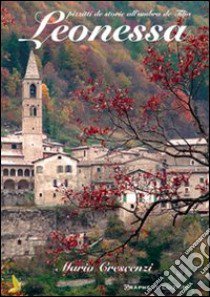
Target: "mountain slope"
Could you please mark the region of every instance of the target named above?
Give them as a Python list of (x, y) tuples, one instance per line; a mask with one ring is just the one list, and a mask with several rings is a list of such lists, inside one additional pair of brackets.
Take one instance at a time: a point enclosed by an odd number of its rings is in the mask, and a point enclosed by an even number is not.
[[(77, 138), (78, 130), (74, 120), (75, 104), (72, 98), (72, 91), (79, 87), (83, 81), (89, 78), (103, 77), (105, 81), (123, 87), (129, 87), (133, 96), (141, 102), (151, 94), (155, 92), (155, 86), (148, 82), (140, 62), (147, 46), (146, 42), (133, 43), (129, 42), (118, 43), (114, 42), (105, 43), (98, 39), (92, 42), (73, 43), (69, 41), (58, 44), (49, 40), (36, 52), (38, 64), (42, 70), (44, 82), (44, 129), (49, 135), (57, 140), (75, 145), (78, 143)], [(172, 13), (179, 9), (185, 9), (191, 12), (192, 16), (188, 21), (188, 25), (193, 26), (208, 24), (208, 18), (205, 14), (204, 5), (207, 1), (92, 1), (3, 1), (2, 6), (6, 7), (14, 18), (16, 23), (2, 29), (2, 104), (3, 124), (8, 123), (19, 127), (21, 123), (21, 78), (23, 77), (31, 44), (18, 42), (18, 38), (33, 36), (37, 24), (34, 18), (36, 11), (42, 11), (43, 15), (54, 10), (71, 11), (94, 11), (131, 12), (137, 10), (147, 12), (151, 10), (162, 12), (171, 9)], [(138, 19), (121, 17), (81, 18), (71, 17), (69, 25), (84, 24), (92, 29), (96, 25), (108, 24), (115, 28), (122, 24), (128, 24), (132, 26), (142, 22), (148, 26), (155, 23), (173, 22), (175, 18), (159, 20), (155, 17)], [(76, 106), (78, 115), (80, 107)], [(204, 97), (207, 91), (204, 87)]]

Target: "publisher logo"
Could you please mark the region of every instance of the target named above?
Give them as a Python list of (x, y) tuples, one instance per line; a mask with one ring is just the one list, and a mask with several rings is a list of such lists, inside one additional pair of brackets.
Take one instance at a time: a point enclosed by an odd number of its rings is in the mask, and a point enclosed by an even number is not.
[[(210, 290), (209, 286), (206, 285), (205, 281), (201, 280), (197, 283), (197, 287), (195, 290), (193, 287), (193, 283), (189, 282), (195, 273), (200, 273), (208, 282), (210, 279), (210, 275), (208, 272), (209, 264), (205, 264), (209, 259), (208, 251), (210, 244), (210, 236), (209, 238), (210, 229), (209, 229), (199, 237), (185, 252), (180, 258), (176, 260), (174, 265), (173, 265), (166, 271), (164, 271), (164, 277), (162, 277), (158, 280), (151, 286), (146, 289), (145, 295), (150, 296), (167, 296), (168, 294), (172, 294), (178, 296), (203, 296), (203, 292), (209, 292)], [(167, 294), (165, 293), (167, 290)]]

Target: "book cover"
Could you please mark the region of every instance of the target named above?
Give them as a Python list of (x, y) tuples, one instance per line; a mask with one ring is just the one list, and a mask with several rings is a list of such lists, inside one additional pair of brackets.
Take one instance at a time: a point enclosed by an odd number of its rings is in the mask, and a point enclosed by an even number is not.
[(208, 296), (209, 288), (209, 229), (208, 225), (209, 203), (209, 155), (208, 151), (209, 119), (209, 28), (208, 1), (2, 1), (1, 12), (1, 31), (2, 35), (1, 58), (1, 263), (1, 296)]

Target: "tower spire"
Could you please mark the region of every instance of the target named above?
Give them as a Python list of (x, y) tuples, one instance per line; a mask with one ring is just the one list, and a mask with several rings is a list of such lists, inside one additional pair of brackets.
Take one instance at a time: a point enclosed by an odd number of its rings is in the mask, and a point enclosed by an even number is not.
[(30, 163), (35, 160), (39, 159), (43, 157), (43, 145), (42, 122), (42, 81), (38, 69), (34, 53), (31, 51), (30, 53), (25, 76), (22, 82), (22, 128), (23, 144), (23, 148), (24, 160)]
[(39, 79), (41, 78), (39, 72), (35, 56), (33, 50), (31, 50), (29, 57), (29, 58), (27, 66), (25, 75), (24, 79)]

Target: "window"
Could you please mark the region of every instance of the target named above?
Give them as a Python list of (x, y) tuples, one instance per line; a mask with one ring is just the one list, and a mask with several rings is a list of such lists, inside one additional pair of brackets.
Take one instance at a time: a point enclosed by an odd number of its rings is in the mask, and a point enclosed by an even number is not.
[(62, 156), (58, 156), (58, 159), (62, 159)]
[(195, 161), (193, 160), (191, 160), (190, 163), (191, 166), (195, 165)]
[(203, 183), (201, 184), (205, 183), (205, 178), (203, 177), (200, 178), (200, 183)]
[(39, 195), (39, 197), (42, 197), (43, 196), (41, 192)]
[(30, 87), (30, 98), (36, 98), (36, 86), (33, 84), (31, 84)]
[(36, 173), (41, 174), (39, 173), (43, 173), (43, 166), (37, 166), (36, 169)]
[(99, 166), (97, 169), (98, 174), (99, 173), (101, 172), (101, 168)]
[(35, 106), (31, 106), (30, 109), (30, 116), (36, 117), (37, 115), (37, 108)]
[(143, 202), (143, 198), (140, 194), (138, 197), (138, 200), (141, 204)]
[(177, 202), (174, 203), (174, 208), (178, 208), (179, 207), (179, 203)]
[(53, 180), (53, 187), (57, 187), (57, 180), (55, 180), (57, 179)]
[(86, 157), (86, 151), (84, 151), (84, 157)]
[(18, 176), (23, 176), (23, 170), (22, 169), (18, 169)]
[(126, 203), (127, 201), (127, 195), (125, 193), (123, 196), (123, 202)]
[(134, 209), (135, 207), (135, 205), (133, 204), (131, 204), (131, 209)]
[(71, 173), (72, 171), (72, 166), (68, 165), (66, 167), (66, 172)]
[(163, 208), (167, 208), (167, 202), (163, 201), (161, 204), (162, 209)]
[(56, 198), (56, 193), (53, 193), (53, 197)]
[(58, 166), (57, 169), (57, 173), (63, 173), (63, 166)]
[(6, 180), (4, 183), (4, 189), (7, 190), (15, 190), (15, 182), (13, 180), (9, 179), (10, 180)]
[(11, 169), (10, 172), (10, 176), (16, 176), (16, 170), (15, 169)]
[(9, 170), (8, 169), (4, 169), (3, 171), (3, 175), (6, 176), (10, 175), (9, 174)]
[(29, 189), (30, 184), (29, 183), (27, 180), (20, 180), (18, 183), (18, 189), (20, 190), (24, 190)]
[(187, 186), (185, 189), (185, 194), (188, 194), (189, 192), (189, 188)]
[(30, 170), (28, 169), (26, 169), (24, 173), (24, 176), (29, 177), (30, 175)]
[(17, 243), (19, 245), (23, 244), (21, 243), (23, 242), (19, 239)]
[(17, 144), (12, 144), (11, 147), (13, 149), (17, 149)]
[(68, 180), (66, 178), (64, 185), (65, 183), (65, 187), (68, 187)]

